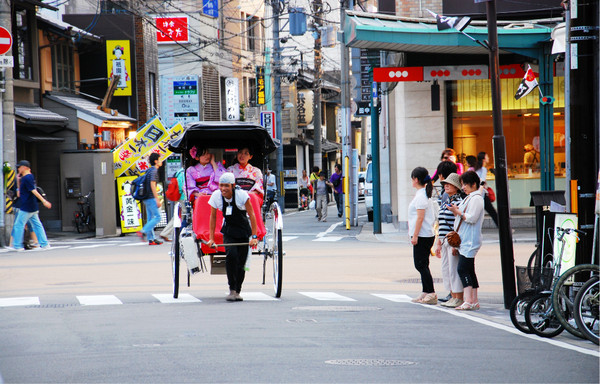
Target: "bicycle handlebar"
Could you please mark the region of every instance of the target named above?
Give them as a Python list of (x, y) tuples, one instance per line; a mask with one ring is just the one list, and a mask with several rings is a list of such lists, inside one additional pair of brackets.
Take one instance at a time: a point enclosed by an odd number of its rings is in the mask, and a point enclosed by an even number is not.
[(555, 229), (558, 232), (562, 232), (566, 234), (571, 234), (569, 233), (575, 232), (579, 234), (587, 235), (587, 233), (583, 231), (573, 228), (565, 228), (559, 227)]

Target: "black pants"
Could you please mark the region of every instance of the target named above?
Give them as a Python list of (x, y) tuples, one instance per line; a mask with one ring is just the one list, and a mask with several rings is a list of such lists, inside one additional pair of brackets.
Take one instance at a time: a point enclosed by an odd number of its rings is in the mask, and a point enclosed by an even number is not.
[(475, 289), (479, 287), (478, 281), (475, 272), (474, 262), (475, 258), (467, 258), (463, 255), (459, 255), (459, 259), (457, 267), (457, 271), (461, 280), (463, 287), (471, 287)]
[(498, 227), (498, 215), (487, 194), (485, 194), (484, 199), (484, 207), (485, 211), (489, 214), (492, 219), (497, 227)]
[[(233, 246), (225, 247), (226, 251), (226, 271), (230, 290), (240, 293), (245, 276), (245, 271), (244, 267), (247, 259), (249, 246), (245, 245), (243, 246)], [(234, 238), (223, 235), (224, 243), (239, 243), (248, 242), (248, 238)]]
[(413, 248), (413, 253), (414, 265), (417, 271), (421, 274), (422, 288), (422, 292), (429, 293), (435, 293), (433, 279), (429, 267), (429, 263), (430, 251), (433, 245), (435, 237), (418, 237), (418, 242)]

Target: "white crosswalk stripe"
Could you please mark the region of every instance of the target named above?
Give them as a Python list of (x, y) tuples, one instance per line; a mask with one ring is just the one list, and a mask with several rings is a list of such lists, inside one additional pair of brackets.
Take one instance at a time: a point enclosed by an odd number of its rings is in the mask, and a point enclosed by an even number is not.
[(94, 295), (92, 296), (76, 296), (77, 300), (79, 301), (81, 305), (87, 306), (106, 305), (118, 305), (123, 304), (116, 296), (112, 295)]
[(194, 303), (201, 302), (201, 300), (196, 298), (189, 294), (179, 294), (177, 299), (173, 298), (173, 294), (154, 294), (151, 296), (153, 296), (157, 299), (162, 303)]
[(40, 304), (39, 297), (19, 297), (15, 298), (0, 298), (0, 307), (26, 306), (30, 306), (35, 305), (39, 306)]
[(334, 242), (339, 241), (345, 237), (343, 236), (328, 236), (326, 237), (319, 237), (312, 240), (312, 241), (317, 242)]
[(373, 296), (382, 298), (390, 301), (397, 302), (410, 302), (412, 298), (407, 295), (401, 294), (372, 294)]
[(276, 298), (268, 295), (262, 292), (242, 292), (241, 295), (245, 301), (277, 301), (280, 300)]
[(298, 292), (301, 294), (308, 297), (321, 301), (355, 301), (357, 300), (347, 297), (343, 296), (333, 292)]

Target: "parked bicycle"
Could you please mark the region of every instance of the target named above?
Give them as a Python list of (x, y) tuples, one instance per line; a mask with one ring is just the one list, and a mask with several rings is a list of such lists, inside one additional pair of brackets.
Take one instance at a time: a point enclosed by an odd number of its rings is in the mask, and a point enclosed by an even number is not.
[(600, 280), (599, 276), (592, 276), (582, 287), (579, 291), (575, 299), (574, 318), (578, 328), (586, 338), (598, 345), (600, 341), (600, 337), (599, 333), (600, 329), (599, 315), (600, 309)]
[(88, 231), (95, 231), (95, 219), (91, 212), (90, 197), (95, 190), (91, 190), (87, 195), (79, 195), (77, 205), (78, 203), (79, 210), (74, 212), (74, 222), (77, 232), (80, 233)]

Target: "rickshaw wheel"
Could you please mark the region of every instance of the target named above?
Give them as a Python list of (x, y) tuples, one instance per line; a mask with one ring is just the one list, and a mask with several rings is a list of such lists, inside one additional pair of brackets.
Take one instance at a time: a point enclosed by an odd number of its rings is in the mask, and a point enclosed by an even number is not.
[(172, 248), (170, 253), (171, 257), (172, 272), (173, 280), (173, 298), (177, 299), (179, 292), (180, 268), (181, 259), (180, 255), (180, 251), (179, 236), (182, 228), (175, 228), (175, 235), (172, 244)]
[[(266, 215), (265, 228), (267, 229), (266, 240), (266, 248), (264, 254), (264, 261), (263, 266), (265, 269), (266, 262), (268, 257), (272, 258), (273, 266), (274, 296), (277, 298), (281, 297), (282, 289), (283, 267), (283, 239), (281, 222), (282, 218), (281, 212), (278, 205), (275, 201), (269, 208), (269, 214)], [(265, 271), (263, 269), (263, 277)]]

